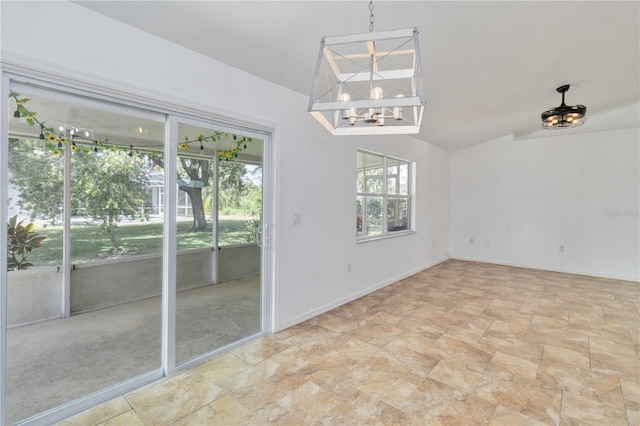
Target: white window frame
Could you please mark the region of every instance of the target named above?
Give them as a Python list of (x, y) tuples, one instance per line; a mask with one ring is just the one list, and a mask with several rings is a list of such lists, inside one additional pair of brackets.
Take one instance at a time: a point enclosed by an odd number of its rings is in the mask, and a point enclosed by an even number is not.
[[(365, 200), (371, 197), (378, 197), (382, 198), (382, 204), (381, 221), (382, 233), (366, 236), (364, 232), (368, 224), (366, 210), (367, 210), (366, 201), (362, 207), (362, 236), (358, 228), (358, 213), (356, 208), (356, 238), (358, 242), (367, 241), (410, 234), (414, 232), (413, 212), (415, 201), (414, 186), (415, 172), (414, 174), (415, 163), (408, 160), (376, 152), (358, 149), (356, 154), (364, 154), (379, 157), (382, 163), (381, 167), (382, 171), (382, 175), (363, 176), (363, 189), (367, 188), (366, 180), (373, 177), (382, 179), (382, 191), (379, 193), (358, 191), (358, 176), (361, 170), (356, 166), (356, 207), (357, 205), (357, 200), (361, 197)], [(401, 230), (389, 231), (387, 212), (389, 199), (403, 199), (408, 201), (407, 218), (407, 228)], [(408, 168), (407, 173), (407, 194), (400, 194), (400, 180), (397, 175), (389, 175), (389, 160), (395, 161), (407, 164)], [(395, 182), (396, 188), (395, 193), (389, 193), (389, 178), (395, 176), (396, 178)]]

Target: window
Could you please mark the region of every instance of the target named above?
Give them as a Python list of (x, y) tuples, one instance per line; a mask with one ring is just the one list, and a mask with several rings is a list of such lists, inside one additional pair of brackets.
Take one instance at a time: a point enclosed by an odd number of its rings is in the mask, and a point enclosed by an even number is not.
[(411, 230), (412, 185), (411, 162), (378, 154), (364, 151), (357, 151), (357, 186), (356, 209), (356, 234), (359, 239), (363, 239), (391, 235)]

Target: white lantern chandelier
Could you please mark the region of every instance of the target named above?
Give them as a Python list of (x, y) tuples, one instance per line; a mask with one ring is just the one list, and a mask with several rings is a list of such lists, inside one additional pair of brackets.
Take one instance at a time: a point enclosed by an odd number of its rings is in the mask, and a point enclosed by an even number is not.
[(425, 103), (417, 28), (373, 32), (373, 5), (369, 2), (370, 15), (369, 33), (343, 36), (322, 37), (308, 110), (312, 116), (334, 135), (415, 134), (419, 132)]

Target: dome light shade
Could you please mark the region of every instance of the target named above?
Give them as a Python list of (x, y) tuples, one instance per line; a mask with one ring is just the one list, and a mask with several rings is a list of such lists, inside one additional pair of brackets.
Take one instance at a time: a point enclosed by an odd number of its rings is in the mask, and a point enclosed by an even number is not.
[(543, 129), (553, 130), (572, 127), (576, 127), (584, 124), (587, 108), (583, 105), (570, 106), (565, 104), (565, 94), (569, 89), (571, 85), (564, 85), (556, 89), (558, 92), (562, 94), (562, 101), (561, 105), (552, 109), (546, 111), (541, 114), (542, 124)]

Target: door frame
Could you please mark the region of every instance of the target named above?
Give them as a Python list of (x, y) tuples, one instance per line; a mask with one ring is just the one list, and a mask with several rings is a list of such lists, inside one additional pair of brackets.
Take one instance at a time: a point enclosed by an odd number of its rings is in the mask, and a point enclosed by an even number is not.
[[(167, 246), (163, 246), (163, 280), (161, 368), (146, 373), (54, 408), (22, 421), (17, 424), (31, 424), (54, 423), (123, 394), (183, 370), (218, 355), (257, 337), (271, 333), (275, 330), (275, 248), (276, 240), (273, 233), (276, 207), (276, 141), (278, 137), (278, 126), (250, 118), (239, 119), (187, 106), (178, 102), (173, 98), (140, 90), (123, 89), (120, 85), (93, 80), (57, 69), (53, 71), (44, 64), (10, 58), (3, 58), (1, 74), (0, 130), (0, 205), (0, 223), (7, 223), (8, 213), (6, 202), (8, 195), (8, 95), (10, 82), (25, 84), (77, 98), (85, 98), (166, 116), (165, 133), (165, 154), (174, 162), (172, 170), (176, 171), (177, 145), (170, 143), (177, 121), (195, 119), (221, 129), (229, 128), (234, 132), (257, 137), (263, 140), (263, 202), (262, 209), (263, 237), (261, 253), (261, 332), (175, 367), (175, 297), (165, 297), (175, 285), (175, 265), (168, 261), (172, 252)], [(6, 399), (7, 301), (7, 285), (6, 256), (0, 259), (0, 425), (5, 423)], [(165, 186), (165, 219), (170, 211), (174, 221), (166, 223), (164, 232), (175, 238), (175, 201), (169, 192), (169, 188)], [(6, 238), (6, 226), (1, 226), (0, 239)]]

